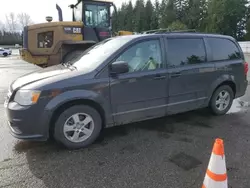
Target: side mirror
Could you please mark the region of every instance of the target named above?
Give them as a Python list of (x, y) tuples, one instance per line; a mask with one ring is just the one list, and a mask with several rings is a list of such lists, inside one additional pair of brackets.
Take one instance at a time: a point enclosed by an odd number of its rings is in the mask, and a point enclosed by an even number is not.
[(115, 61), (117, 62), (113, 62), (110, 67), (111, 74), (120, 74), (129, 72), (129, 67), (127, 62), (123, 61)]

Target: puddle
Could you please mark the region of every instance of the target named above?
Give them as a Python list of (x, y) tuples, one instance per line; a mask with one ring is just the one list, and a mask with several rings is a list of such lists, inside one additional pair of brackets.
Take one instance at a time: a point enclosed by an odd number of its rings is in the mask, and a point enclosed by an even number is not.
[(129, 127), (126, 127), (126, 125), (121, 125), (123, 126), (119, 126), (103, 129), (100, 135), (94, 143), (96, 145), (106, 145), (108, 144), (108, 140), (116, 139), (117, 138), (127, 136), (129, 133)]
[(136, 147), (136, 146), (132, 144), (129, 144), (123, 147), (122, 148), (119, 153), (122, 154), (126, 153), (124, 152), (129, 152), (131, 154), (140, 152), (139, 151)]
[(156, 119), (148, 120), (144, 122), (137, 123), (136, 128), (137, 128), (149, 131), (154, 131), (160, 133), (173, 133), (175, 132), (174, 128), (175, 129), (173, 122), (168, 120), (171, 120), (171, 118), (163, 117), (165, 118), (160, 118)]
[(193, 139), (184, 137), (177, 139), (179, 141), (189, 143), (193, 143)]
[(243, 112), (248, 110), (250, 106), (250, 103), (246, 101), (243, 101), (239, 99), (235, 99), (237, 100), (234, 100), (232, 106), (228, 112), (226, 113), (229, 114), (240, 112)]
[(188, 171), (189, 170), (195, 168), (199, 165), (203, 163), (202, 162), (192, 156), (186, 154), (182, 152), (180, 153), (179, 153), (173, 156), (169, 159), (170, 161), (178, 166), (184, 170)]
[(50, 140), (49, 140), (45, 142), (33, 141), (19, 141), (15, 144), (14, 148), (14, 152), (19, 153), (25, 153), (30, 150), (38, 150), (42, 152), (49, 152), (55, 150), (56, 148), (60, 149), (59, 145), (57, 145), (53, 142)]
[[(206, 123), (202, 121), (194, 121), (189, 123), (191, 124), (189, 125), (196, 126), (206, 128), (213, 128), (209, 123), (209, 122)], [(208, 121), (208, 119), (206, 119), (203, 121)]]

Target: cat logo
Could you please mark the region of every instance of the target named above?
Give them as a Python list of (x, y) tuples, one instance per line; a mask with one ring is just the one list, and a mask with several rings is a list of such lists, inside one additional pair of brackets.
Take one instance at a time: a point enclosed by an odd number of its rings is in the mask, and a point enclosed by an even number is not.
[(81, 28), (73, 28), (73, 33), (76, 34), (80, 34), (81, 32)]
[(64, 27), (64, 32), (68, 34), (81, 34), (82, 32), (82, 28), (80, 27)]

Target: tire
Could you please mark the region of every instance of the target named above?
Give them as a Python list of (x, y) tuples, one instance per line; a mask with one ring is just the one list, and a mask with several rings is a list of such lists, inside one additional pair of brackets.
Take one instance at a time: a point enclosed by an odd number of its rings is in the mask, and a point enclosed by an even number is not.
[(5, 57), (9, 55), (7, 53), (3, 53), (4, 58)]
[[(93, 143), (98, 137), (101, 131), (102, 127), (102, 120), (100, 114), (93, 108), (89, 106), (83, 105), (76, 105), (67, 109), (63, 112), (60, 115), (57, 120), (55, 124), (54, 131), (54, 137), (56, 141), (64, 145), (66, 148), (71, 149), (78, 149), (86, 147)], [(77, 142), (72, 140), (74, 134), (77, 134), (77, 130), (81, 129), (79, 128), (85, 129), (81, 131), (87, 132), (87, 130), (88, 134), (85, 134), (82, 132), (79, 133), (78, 139), (84, 139), (85, 136), (85, 140), (77, 140)], [(85, 115), (89, 116), (88, 120), (92, 119), (92, 122), (89, 123), (84, 126), (79, 124), (83, 123), (86, 117)], [(70, 129), (69, 131), (65, 133), (65, 124), (66, 124), (70, 125)], [(77, 125), (74, 119), (75, 119), (76, 115), (80, 120), (83, 120)], [(71, 116), (75, 115), (74, 118)], [(73, 128), (75, 130), (70, 130)], [(91, 130), (93, 132), (90, 134)]]
[[(229, 85), (223, 85), (221, 86), (215, 90), (210, 101), (210, 108), (213, 114), (216, 115), (223, 115), (227, 113), (230, 109), (232, 105), (234, 98), (234, 93), (232, 89)], [(225, 93), (227, 93), (229, 97), (228, 99), (227, 96), (224, 100), (224, 102), (222, 99), (223, 108), (219, 109), (220, 103), (219, 105), (216, 101), (218, 101), (219, 103), (220, 94), (225, 95)], [(217, 105), (215, 104), (217, 103)]]

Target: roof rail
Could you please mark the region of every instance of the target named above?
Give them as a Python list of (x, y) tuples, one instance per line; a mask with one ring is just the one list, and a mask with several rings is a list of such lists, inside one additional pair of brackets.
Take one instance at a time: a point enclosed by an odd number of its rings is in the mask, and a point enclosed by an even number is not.
[(142, 34), (152, 34), (167, 33), (172, 33), (172, 32), (176, 33), (180, 33), (184, 32), (182, 33), (192, 32), (196, 32), (196, 30), (194, 29), (180, 30), (173, 30), (166, 28), (162, 29), (164, 28), (160, 28), (160, 29), (153, 30), (143, 31)]
[(149, 30), (141, 32), (144, 34), (149, 34), (159, 32), (165, 32), (170, 30), (167, 28), (159, 28), (161, 29)]

